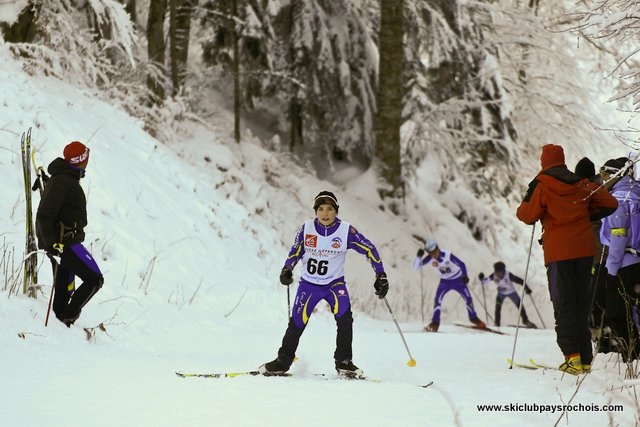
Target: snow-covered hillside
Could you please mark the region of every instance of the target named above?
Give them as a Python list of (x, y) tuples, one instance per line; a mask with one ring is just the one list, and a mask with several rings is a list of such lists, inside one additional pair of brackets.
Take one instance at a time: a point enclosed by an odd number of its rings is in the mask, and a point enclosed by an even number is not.
[[(568, 403), (576, 388), (576, 379), (551, 371), (507, 370), (506, 358), (511, 354), (514, 329), (504, 328), (509, 337), (454, 327), (451, 323), (465, 319), (456, 296), (446, 297), (442, 333), (430, 335), (419, 332), (420, 275), (411, 271), (410, 264), (420, 243), (413, 236), (435, 236), (467, 262), (473, 277), (500, 258), (522, 275), (531, 229), (515, 222), (511, 202), (496, 202), (479, 215), (486, 239), (478, 242), (455, 213), (472, 202), (469, 194), (451, 188), (443, 192), (437, 164), (426, 162), (420, 169), (402, 216), (393, 216), (377, 197), (375, 177), (369, 172), (347, 182), (318, 182), (306, 167), (283, 154), (272, 154), (252, 139), (237, 146), (228, 140), (229, 114), (222, 109), (209, 128), (194, 124), (169, 146), (160, 144), (142, 130), (143, 125), (109, 105), (56, 80), (26, 75), (0, 44), (0, 178), (4, 184), (0, 207), (0, 232), (3, 262), (0, 266), (0, 287), (16, 277), (24, 245), (24, 199), (18, 135), (32, 125), (38, 163), (49, 163), (71, 139), (85, 141), (91, 148), (91, 161), (83, 185), (89, 201), (87, 243), (105, 275), (105, 284), (70, 330), (53, 318), (48, 328), (43, 327), (52, 274), (44, 260), (39, 276), (44, 288), (36, 301), (0, 291), (0, 421), (7, 426), (63, 425), (68, 426), (203, 426), (324, 425), (329, 422), (347, 426), (494, 425), (553, 425), (559, 413), (479, 411), (476, 405), (521, 403), (553, 405)], [(178, 379), (173, 371), (224, 372), (252, 369), (274, 357), (287, 322), (286, 290), (276, 279), (299, 223), (312, 215), (311, 203), (317, 191), (334, 189), (341, 202), (340, 216), (354, 224), (378, 246), (388, 271), (391, 288), (388, 299), (400, 318), (417, 367), (406, 367), (408, 357), (385, 307), (373, 294), (373, 273), (363, 257), (350, 253), (346, 272), (355, 309), (354, 362), (379, 383), (338, 381), (332, 377), (335, 328), (329, 312), (320, 306), (302, 339), (292, 378)], [(621, 388), (620, 364), (608, 356), (599, 356), (573, 403), (625, 405), (623, 412), (570, 412), (569, 425), (632, 425), (639, 415), (632, 388)], [(554, 365), (561, 359), (552, 331), (521, 331), (515, 359), (525, 361), (529, 356)], [(535, 248), (531, 283), (537, 303), (548, 326), (552, 323), (540, 252)], [(426, 271), (423, 280), (428, 294), (426, 316), (430, 317), (435, 278)], [(502, 311), (506, 324), (515, 320), (515, 309), (507, 304)], [(492, 312), (495, 289), (487, 289), (487, 302)], [(425, 389), (416, 386), (433, 380), (435, 385)], [(329, 379), (316, 378), (313, 373), (329, 373)], [(479, 298), (475, 300), (480, 314), (484, 317)]]

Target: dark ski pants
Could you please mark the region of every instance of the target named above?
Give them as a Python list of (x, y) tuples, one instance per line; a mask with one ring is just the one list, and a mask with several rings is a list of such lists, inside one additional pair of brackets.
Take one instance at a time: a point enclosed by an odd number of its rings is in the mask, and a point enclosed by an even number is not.
[(288, 368), (293, 362), (300, 338), (316, 305), (322, 300), (326, 301), (332, 309), (337, 326), (336, 349), (334, 355), (335, 360), (339, 362), (352, 360), (352, 330), (353, 320), (348, 292), (344, 280), (328, 285), (315, 285), (301, 281), (299, 285), (289, 323), (283, 339), (281, 347), (278, 352), (278, 359), (282, 365)]
[[(513, 302), (518, 309), (519, 309), (521, 300), (517, 292), (513, 292), (509, 294), (503, 294), (498, 292), (496, 299), (495, 314), (495, 322), (496, 326), (500, 325), (502, 305), (504, 300), (507, 298)], [(528, 323), (528, 318), (525, 309), (523, 305), (521, 313), (522, 320), (525, 324)]]
[[(101, 287), (103, 283), (103, 276), (94, 259), (82, 244), (80, 243), (65, 248), (61, 256), (61, 264), (53, 267), (55, 272), (54, 285), (55, 290), (52, 309), (59, 320), (74, 320), (78, 318), (82, 309)], [(80, 277), (84, 282), (75, 290), (75, 276)]]
[[(619, 270), (617, 276), (608, 276), (606, 295), (606, 314), (607, 324), (611, 329), (612, 336), (622, 338), (627, 346), (631, 343), (635, 347), (639, 347), (638, 338), (638, 301), (640, 297), (640, 264), (633, 264)], [(632, 352), (632, 359), (638, 356)]]
[(579, 353), (583, 364), (591, 364), (593, 357), (591, 342), (591, 335), (588, 323), (590, 299), (589, 286), (591, 277), (590, 273), (593, 262), (593, 256), (575, 259), (550, 262), (547, 266), (547, 271), (550, 295), (554, 310), (555, 324), (558, 345), (565, 356)]

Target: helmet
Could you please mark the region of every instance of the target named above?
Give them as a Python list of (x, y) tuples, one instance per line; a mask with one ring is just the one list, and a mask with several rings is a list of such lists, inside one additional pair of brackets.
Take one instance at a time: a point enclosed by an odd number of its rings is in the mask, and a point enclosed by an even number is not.
[(437, 241), (433, 239), (428, 239), (425, 244), (425, 248), (427, 252), (431, 252), (437, 248), (438, 246)]

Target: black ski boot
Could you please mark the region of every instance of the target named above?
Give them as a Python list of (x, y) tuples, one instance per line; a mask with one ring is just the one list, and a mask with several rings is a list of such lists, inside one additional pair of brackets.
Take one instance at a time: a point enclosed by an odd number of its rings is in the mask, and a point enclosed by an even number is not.
[(338, 361), (335, 362), (335, 367), (339, 377), (342, 377), (350, 379), (364, 379), (363, 371), (353, 364), (350, 360), (340, 362)]
[(537, 325), (536, 325), (532, 322), (528, 320), (524, 320), (524, 322), (523, 322), (525, 327), (531, 329), (537, 329)]
[(259, 367), (258, 370), (262, 375), (269, 376), (284, 376), (290, 367), (284, 366), (277, 358), (272, 361), (264, 364)]

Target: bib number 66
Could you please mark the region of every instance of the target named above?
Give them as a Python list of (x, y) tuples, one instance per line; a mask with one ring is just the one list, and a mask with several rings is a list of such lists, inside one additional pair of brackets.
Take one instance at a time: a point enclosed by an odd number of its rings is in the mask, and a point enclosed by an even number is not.
[(307, 263), (307, 272), (312, 275), (316, 274), (321, 275), (326, 275), (328, 271), (328, 267), (329, 261), (327, 260), (318, 261), (317, 259), (310, 258)]

